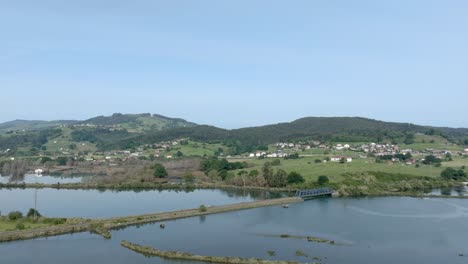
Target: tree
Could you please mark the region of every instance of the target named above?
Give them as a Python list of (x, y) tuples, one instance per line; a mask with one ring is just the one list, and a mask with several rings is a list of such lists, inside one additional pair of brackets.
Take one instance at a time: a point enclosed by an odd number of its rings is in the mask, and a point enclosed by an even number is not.
[(326, 176), (322, 175), (318, 177), (317, 183), (322, 186), (323, 185), (327, 184), (328, 182), (329, 184), (329, 178)]
[(298, 153), (294, 153), (289, 155), (288, 155), (283, 158), (285, 159), (299, 159), (300, 157)]
[(254, 169), (255, 170), (251, 170), (249, 173), (249, 176), (254, 177), (258, 176), (259, 174), (258, 170)]
[(246, 177), (248, 174), (248, 172), (244, 170), (240, 170), (242, 171), (238, 172), (238, 177), (239, 175), (242, 179), (243, 185), (245, 188), (246, 184)]
[(13, 220), (12, 221), (23, 218), (23, 214), (19, 211), (13, 211), (9, 213), (8, 216), (9, 220)]
[(65, 166), (68, 160), (68, 158), (66, 157), (58, 157), (57, 160), (56, 159), (58, 165), (61, 166)]
[(210, 179), (211, 181), (215, 181), (219, 180), (219, 175), (218, 171), (213, 169), (214, 170), (210, 170), (207, 175)]
[(206, 206), (202, 204), (201, 206), (200, 204), (199, 211), (202, 212), (206, 212), (207, 211), (207, 207)]
[(462, 170), (456, 170), (450, 167), (448, 167), (441, 172), (441, 177), (445, 179), (459, 180), (466, 177), (468, 175)]
[(163, 178), (167, 176), (168, 174), (168, 173), (164, 166), (158, 163), (157, 163), (153, 165), (154, 171), (153, 173), (154, 177)]
[(323, 161), (320, 159), (315, 159), (315, 161), (313, 162), (317, 163), (321, 163)]
[(289, 184), (302, 183), (305, 181), (302, 175), (294, 171), (290, 172), (287, 179)]
[(347, 161), (345, 157), (343, 157), (340, 159), (340, 163), (344, 164), (345, 162), (346, 164), (346, 160)]
[(45, 156), (41, 158), (40, 162), (43, 164), (47, 162), (49, 162), (53, 160), (49, 157)]
[(453, 161), (452, 156), (450, 152), (447, 152), (445, 156), (446, 160), (448, 161), (452, 161), (452, 159)]
[(184, 155), (181, 151), (177, 151), (175, 155), (177, 157), (183, 157)]
[(409, 133), (409, 134), (406, 135), (404, 142), (407, 145), (409, 145), (414, 143), (414, 134)]
[(268, 183), (268, 178), (271, 178), (273, 174), (273, 169), (272, 171), (271, 164), (268, 162), (264, 163), (264, 164), (262, 168), (262, 172), (263, 178), (264, 176)]
[[(287, 172), (281, 169), (278, 169), (271, 179), (271, 180), (268, 184), (272, 187), (285, 187), (287, 184), (288, 180), (288, 176)], [(267, 180), (268, 182), (268, 179)]]
[(273, 166), (279, 166), (281, 164), (281, 160), (280, 159), (276, 159), (272, 161), (271, 164)]
[(41, 215), (36, 209), (30, 208), (26, 216), (29, 218), (34, 217), (40, 217)]
[(428, 165), (433, 164), (440, 163), (441, 161), (441, 160), (433, 155), (429, 155), (425, 157), (423, 163), (424, 164)]

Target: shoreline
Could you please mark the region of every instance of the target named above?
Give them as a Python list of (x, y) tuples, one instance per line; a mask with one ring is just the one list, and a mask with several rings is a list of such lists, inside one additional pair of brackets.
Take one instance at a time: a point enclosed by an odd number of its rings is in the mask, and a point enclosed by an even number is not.
[[(244, 187), (231, 185), (206, 183), (200, 184), (133, 184), (129, 183), (115, 184), (74, 183), (57, 183), (53, 184), (35, 183), (0, 183), (0, 189), (48, 189), (46, 188), (61, 190), (59, 189), (70, 190), (101, 190), (120, 191), (143, 190), (157, 190), (161, 191), (166, 190), (185, 190), (189, 191), (198, 189), (202, 190), (204, 189), (208, 190), (212, 189), (231, 190), (263, 191), (276, 192), (287, 192), (291, 193), (304, 188), (293, 187), (289, 188), (276, 188), (264, 187), (248, 186)], [(374, 197), (397, 196), (419, 198), (449, 198), (468, 199), (468, 196), (458, 195), (442, 195), (426, 194), (415, 191), (398, 192), (382, 191), (375, 191), (377, 192), (361, 195), (338, 195), (335, 197), (344, 197), (355, 198)]]

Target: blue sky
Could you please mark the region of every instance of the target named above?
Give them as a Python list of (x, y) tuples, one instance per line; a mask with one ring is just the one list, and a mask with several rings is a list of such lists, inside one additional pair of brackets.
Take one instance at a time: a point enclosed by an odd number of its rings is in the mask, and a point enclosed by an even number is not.
[(262, 1), (249, 0), (223, 1), (161, 1), (149, 0), (121, 1), (117, 0), (43, 1), (0, 0), (0, 122), (16, 119), (83, 119), (99, 115), (150, 112), (228, 128), (283, 122), (306, 116), (360, 116), (384, 120), (443, 126), (468, 127), (468, 103), (468, 1), (441, 0), (343, 1), (326, 0)]

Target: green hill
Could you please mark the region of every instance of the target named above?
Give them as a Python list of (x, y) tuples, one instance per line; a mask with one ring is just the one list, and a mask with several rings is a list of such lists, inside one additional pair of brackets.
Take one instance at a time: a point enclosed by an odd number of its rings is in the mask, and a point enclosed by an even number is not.
[(0, 133), (5, 133), (14, 131), (27, 130), (39, 130), (48, 128), (57, 127), (61, 125), (67, 125), (76, 123), (78, 121), (68, 120), (45, 121), (37, 120), (15, 120), (13, 121), (6, 122), (0, 124)]
[(308, 139), (341, 142), (389, 142), (411, 144), (414, 139), (414, 134), (419, 133), (437, 135), (441, 136), (452, 142), (462, 144), (464, 140), (468, 139), (468, 129), (437, 128), (404, 123), (387, 122), (358, 117), (306, 117), (287, 123), (228, 130), (206, 125), (200, 126), (178, 128), (161, 131), (150, 131), (137, 137), (131, 137), (119, 142), (114, 142), (103, 147), (108, 149), (145, 144), (182, 138), (188, 138), (199, 141), (208, 142), (222, 142), (229, 146), (238, 148), (239, 152), (249, 151), (258, 148), (263, 148), (268, 144), (280, 141), (296, 141)]
[(161, 130), (170, 128), (185, 127), (191, 127), (196, 125), (195, 123), (189, 122), (183, 119), (166, 117), (161, 115), (147, 113), (141, 114), (124, 114), (116, 113), (110, 116), (100, 116), (96, 117), (83, 121), (79, 122), (80, 125), (89, 124), (99, 126), (114, 126), (124, 128), (124, 129), (141, 131), (146, 130)]
[(116, 114), (109, 116), (99, 116), (83, 121), (29, 121), (19, 120), (0, 124), (0, 128), (9, 129), (28, 128), (27, 131), (0, 135), (0, 150), (8, 148), (12, 149), (33, 147), (38, 149), (51, 140), (63, 143), (61, 147), (80, 142), (88, 142), (102, 150), (128, 149), (142, 145), (183, 138), (187, 138), (197, 141), (209, 143), (220, 143), (230, 148), (232, 153), (242, 153), (265, 148), (270, 144), (281, 141), (287, 141), (318, 140), (328, 142), (391, 142), (409, 146), (414, 143), (418, 143), (420, 148), (424, 148), (428, 142), (416, 135), (427, 135), (427, 141), (432, 141), (431, 135), (443, 139), (439, 145), (457, 144), (459, 145), (468, 144), (468, 129), (462, 128), (441, 128), (404, 123), (388, 122), (358, 117), (308, 117), (299, 119), (292, 122), (229, 130), (206, 125), (197, 125), (182, 119), (165, 117), (160, 115), (142, 114)]

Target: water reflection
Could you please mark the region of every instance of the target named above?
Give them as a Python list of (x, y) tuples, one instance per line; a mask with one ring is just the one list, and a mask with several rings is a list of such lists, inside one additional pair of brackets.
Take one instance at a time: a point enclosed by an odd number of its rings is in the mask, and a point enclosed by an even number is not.
[(24, 174), (22, 175), (0, 176), (0, 183), (24, 183), (31, 184), (38, 183), (45, 184), (68, 183), (78, 183), (82, 182), (83, 177), (81, 176), (56, 176), (44, 175), (40, 177), (38, 177), (34, 174)]
[[(203, 204), (207, 206), (212, 205), (220, 205), (245, 202), (282, 196), (289, 194), (251, 190), (247, 191), (236, 189), (212, 189), (202, 190), (198, 189), (180, 190), (153, 190), (143, 189), (122, 191), (104, 190), (83, 190), (61, 189), (43, 188), (45, 189), (38, 189), (38, 210), (44, 215), (51, 217), (77, 217), (96, 218), (111, 217), (168, 211), (184, 209), (197, 208)], [(0, 212), (7, 212), (18, 210), (25, 212), (30, 208), (34, 207), (33, 198), (35, 189), (0, 189), (0, 201), (5, 201), (0, 203)]]
[(468, 187), (463, 185), (459, 186), (438, 188), (425, 190), (426, 195), (427, 194), (434, 195), (455, 196), (468, 196)]

